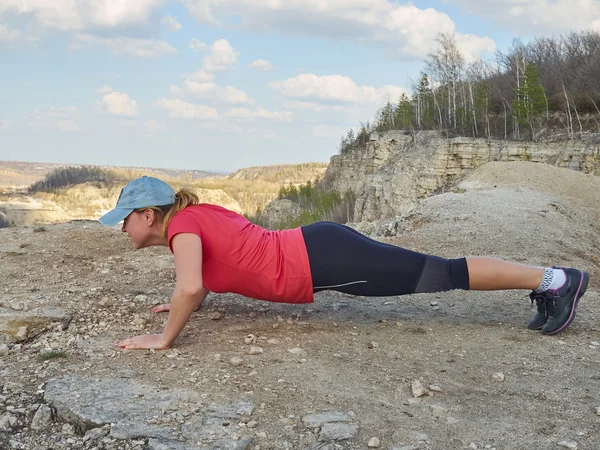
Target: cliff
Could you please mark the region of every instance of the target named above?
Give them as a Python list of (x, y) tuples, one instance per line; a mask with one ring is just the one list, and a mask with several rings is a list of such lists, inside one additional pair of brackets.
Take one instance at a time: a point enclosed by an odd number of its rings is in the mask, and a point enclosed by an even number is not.
[(549, 164), (600, 176), (600, 136), (592, 135), (581, 141), (543, 142), (492, 141), (484, 139), (460, 138), (446, 139), (438, 132), (421, 132), (414, 136), (400, 131), (392, 131), (380, 134), (374, 132), (365, 147), (358, 148), (346, 154), (333, 156), (324, 178), (321, 183), (322, 187), (343, 192), (349, 189), (356, 193), (355, 221), (374, 221), (403, 214), (411, 210), (420, 200), (445, 191), (475, 168), (492, 161), (526, 161)]

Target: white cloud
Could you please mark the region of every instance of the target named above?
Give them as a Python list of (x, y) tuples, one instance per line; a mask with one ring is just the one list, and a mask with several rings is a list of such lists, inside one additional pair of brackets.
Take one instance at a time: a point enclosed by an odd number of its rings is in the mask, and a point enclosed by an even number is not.
[(259, 118), (290, 122), (293, 120), (293, 115), (290, 111), (274, 112), (270, 111), (262, 107), (258, 107), (253, 111), (248, 108), (233, 108), (225, 113), (225, 117), (233, 119), (246, 120), (253, 120)]
[(284, 108), (289, 109), (293, 109), (302, 111), (323, 112), (350, 112), (359, 113), (360, 109), (355, 105), (349, 105), (345, 104), (341, 105), (335, 105), (318, 103), (303, 101), (286, 101), (284, 104)]
[(120, 128), (134, 128), (137, 126), (137, 122), (136, 120), (124, 119), (120, 119), (122, 120), (118, 120), (117, 125)]
[(12, 121), (8, 119), (0, 119), (0, 131), (8, 131), (12, 129)]
[(198, 52), (200, 51), (204, 51), (208, 49), (208, 45), (202, 42), (197, 39), (193, 38), (190, 42), (189, 47), (191, 49), (194, 51)]
[(113, 90), (110, 86), (106, 85), (96, 91), (97, 95), (98, 94), (104, 95), (113, 92)]
[(116, 38), (101, 38), (87, 34), (77, 35), (77, 41), (71, 45), (71, 49), (75, 50), (95, 45), (102, 45), (109, 48), (117, 55), (129, 55), (144, 58), (150, 58), (165, 55), (170, 55), (175, 54), (177, 50), (164, 41), (132, 38), (123, 36)]
[(1, 0), (0, 5), (0, 16), (7, 13), (30, 17), (35, 22), (45, 28), (67, 31), (81, 31), (96, 28), (102, 29), (141, 25), (146, 24), (158, 8), (165, 4), (167, 0), (18, 0)]
[(166, 16), (161, 19), (161, 21), (162, 25), (168, 30), (174, 32), (178, 31), (178, 30), (182, 29), (182, 26), (175, 17), (170, 16)]
[[(440, 32), (452, 33), (457, 28), (448, 15), (432, 8), (420, 9), (411, 3), (401, 4), (387, 0), (302, 0), (271, 1), (257, 0), (187, 0), (185, 4), (192, 15), (202, 23), (219, 24), (218, 17), (240, 16), (246, 27), (262, 32), (266, 29), (276, 29), (285, 32), (353, 41), (365, 45), (387, 48), (390, 54), (405, 57), (423, 58), (435, 45), (435, 36)], [(466, 57), (470, 58), (479, 54), (466, 54), (470, 49), (490, 51), (495, 51), (495, 45), (492, 39), (473, 36), (457, 39), (458, 42), (469, 41), (469, 46), (462, 49)], [(595, 0), (578, 0), (591, 2)]]
[(253, 62), (248, 66), (250, 67), (259, 70), (265, 71), (269, 71), (274, 69), (273, 64), (268, 61), (262, 59), (258, 59)]
[(219, 114), (215, 108), (203, 105), (199, 105), (186, 102), (179, 99), (163, 99), (165, 98), (154, 101), (154, 105), (166, 110), (169, 116), (173, 118), (186, 118), (205, 119), (210, 120), (219, 118)]
[(37, 108), (28, 116), (26, 117), (32, 127), (39, 130), (48, 131), (56, 130), (66, 132), (78, 132), (80, 129), (76, 121), (79, 117), (77, 108), (74, 106), (66, 106), (64, 107), (52, 107), (44, 111)]
[(208, 129), (213, 129), (221, 132), (230, 133), (239, 133), (243, 131), (243, 129), (236, 125), (218, 121), (219, 122), (207, 122), (202, 124), (202, 127)]
[(127, 94), (114, 91), (105, 95), (100, 102), (104, 110), (110, 114), (119, 116), (134, 117), (138, 115), (138, 107), (137, 102), (128, 96)]
[(144, 126), (146, 130), (150, 133), (153, 133), (166, 130), (166, 125), (156, 120), (152, 119), (144, 122)]
[(214, 78), (214, 74), (207, 72), (203, 70), (199, 70), (190, 75), (188, 79), (191, 81), (196, 82), (205, 82), (212, 81)]
[(21, 34), (21, 31), (11, 29), (6, 26), (2, 24), (0, 24), (0, 43), (6, 42), (13, 42), (20, 38)]
[(286, 97), (295, 98), (301, 98), (324, 101), (324, 102), (351, 103), (382, 103), (389, 100), (396, 101), (405, 90), (400, 87), (388, 85), (378, 88), (367, 86), (358, 86), (353, 80), (348, 77), (340, 75), (336, 75), (320, 76), (312, 74), (301, 74), (296, 77), (281, 81), (276, 81), (269, 84), (271, 88), (277, 91)]
[(600, 2), (596, 0), (491, 0), (484, 1), (467, 0), (448, 0), (448, 2), (459, 6), (464, 10), (470, 13), (475, 13), (483, 17), (490, 18), (499, 25), (507, 27), (514, 31), (528, 35), (536, 34), (547, 35), (564, 32), (581, 30), (590, 28), (600, 30)]
[(221, 72), (233, 67), (237, 61), (239, 54), (239, 52), (233, 49), (230, 44), (226, 39), (219, 39), (213, 43), (210, 50), (210, 54), (206, 55), (203, 61), (203, 69), (208, 72)]

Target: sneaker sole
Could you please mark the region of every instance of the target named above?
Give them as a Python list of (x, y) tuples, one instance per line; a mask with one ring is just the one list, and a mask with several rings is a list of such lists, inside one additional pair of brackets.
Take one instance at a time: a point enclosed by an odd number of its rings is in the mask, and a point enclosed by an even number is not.
[(579, 301), (586, 291), (588, 286), (589, 280), (589, 274), (585, 272), (581, 272), (582, 274), (580, 281), (580, 284), (576, 293), (575, 298), (572, 305), (571, 310), (569, 317), (565, 323), (561, 327), (556, 330), (544, 334), (548, 335), (552, 335), (557, 334), (562, 331), (570, 325), (574, 319), (576, 314), (575, 311)]

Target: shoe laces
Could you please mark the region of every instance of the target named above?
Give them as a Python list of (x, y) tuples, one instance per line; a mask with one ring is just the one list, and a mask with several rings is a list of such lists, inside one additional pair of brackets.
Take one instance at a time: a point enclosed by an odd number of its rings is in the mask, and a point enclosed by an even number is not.
[(544, 293), (538, 293), (532, 292), (529, 296), (532, 306), (535, 300), (537, 308), (539, 314), (544, 315), (544, 317), (553, 316), (555, 309), (555, 299), (560, 296), (558, 291), (545, 291)]

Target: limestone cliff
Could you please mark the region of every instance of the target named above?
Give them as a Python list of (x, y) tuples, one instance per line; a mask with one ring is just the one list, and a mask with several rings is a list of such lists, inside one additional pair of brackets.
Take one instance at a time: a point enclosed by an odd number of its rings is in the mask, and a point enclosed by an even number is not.
[(448, 139), (436, 132), (420, 132), (414, 136), (398, 130), (379, 134), (374, 132), (366, 146), (346, 154), (333, 156), (321, 185), (327, 189), (334, 189), (341, 192), (351, 189), (357, 196), (354, 221), (374, 221), (403, 214), (412, 209), (420, 200), (445, 190), (472, 170), (490, 161), (525, 161), (538, 162), (593, 174), (600, 175), (600, 136), (594, 135), (580, 141), (542, 142), (490, 141), (485, 139), (459, 138)]

